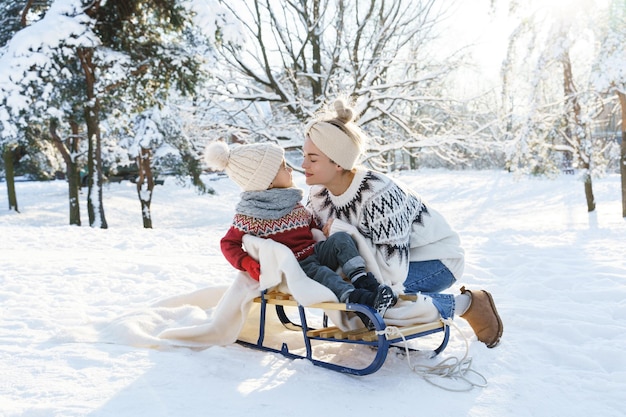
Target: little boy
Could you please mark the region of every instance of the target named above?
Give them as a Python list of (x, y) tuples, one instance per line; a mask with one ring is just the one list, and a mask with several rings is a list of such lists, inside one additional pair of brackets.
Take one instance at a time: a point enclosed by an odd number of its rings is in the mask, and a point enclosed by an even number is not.
[[(230, 148), (224, 142), (218, 141), (208, 145), (205, 154), (205, 162), (214, 169), (225, 170), (229, 177), (243, 189), (232, 225), (221, 240), (221, 250), (228, 261), (237, 269), (248, 272), (251, 278), (259, 280), (261, 265), (243, 249), (242, 240), (245, 234), (271, 239), (290, 247), (306, 275), (330, 289), (340, 301), (367, 305), (375, 309), (382, 316), (390, 305), (397, 301), (390, 286), (380, 285), (373, 275), (365, 271), (365, 261), (359, 254), (354, 241), (350, 235), (344, 232), (333, 233), (325, 241), (315, 242), (311, 228), (317, 228), (311, 215), (301, 203), (303, 191), (294, 187), (291, 174), (292, 170), (286, 165), (283, 149), (275, 144), (267, 143), (242, 145)], [(336, 271), (339, 266), (351, 281), (347, 283)], [(358, 315), (370, 329), (372, 325), (364, 316)]]

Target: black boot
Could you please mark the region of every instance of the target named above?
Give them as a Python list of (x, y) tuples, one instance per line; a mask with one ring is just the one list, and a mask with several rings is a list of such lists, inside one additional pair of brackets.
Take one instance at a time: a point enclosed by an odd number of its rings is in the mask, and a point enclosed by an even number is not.
[[(361, 276), (352, 282), (355, 288), (362, 288), (372, 292), (376, 292), (379, 291), (380, 287), (384, 287), (384, 285), (378, 282), (378, 281), (375, 277), (371, 272), (367, 272), (366, 274)], [(394, 306), (397, 302), (397, 296), (392, 292), (392, 301), (390, 306)]]
[(376, 293), (362, 288), (356, 288), (348, 294), (348, 302), (367, 305), (371, 307), (374, 307), (376, 297)]
[[(360, 288), (356, 288), (349, 294), (347, 302), (352, 303), (361, 304), (373, 307), (376, 297), (376, 293)], [(367, 328), (370, 329), (373, 327), (373, 324), (369, 318), (364, 314), (360, 312), (354, 312), (360, 319)]]
[[(395, 301), (395, 296), (391, 288), (383, 285), (378, 285), (375, 292), (369, 291), (362, 288), (356, 288), (348, 295), (348, 302), (366, 305), (376, 310), (382, 318), (389, 307)], [(356, 312), (357, 315), (368, 329), (372, 330), (376, 327), (367, 316), (361, 313)]]
[(376, 292), (380, 284), (379, 283), (371, 272), (362, 275), (351, 283), (356, 287), (354, 288), (362, 288), (372, 292)]
[(383, 317), (387, 309), (392, 305), (396, 299), (392, 289), (388, 286), (384, 285), (381, 285), (377, 288), (375, 301), (373, 306), (376, 311)]

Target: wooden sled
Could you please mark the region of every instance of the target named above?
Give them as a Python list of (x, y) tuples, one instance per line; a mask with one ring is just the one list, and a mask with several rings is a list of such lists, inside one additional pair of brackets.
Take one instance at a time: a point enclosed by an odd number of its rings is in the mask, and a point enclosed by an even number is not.
[[(253, 301), (260, 303), (260, 317), (257, 342), (253, 343), (241, 340), (236, 341), (241, 345), (259, 350), (279, 353), (291, 359), (308, 359), (315, 365), (340, 372), (359, 376), (371, 374), (379, 370), (385, 361), (390, 347), (396, 344), (436, 333), (443, 332), (443, 339), (438, 347), (433, 351), (435, 356), (442, 352), (448, 344), (450, 329), (443, 321), (399, 327), (394, 327), (394, 332), (386, 332), (387, 328), (385, 322), (375, 310), (365, 305), (348, 303), (328, 302), (319, 303), (305, 307), (299, 304), (288, 294), (276, 292), (265, 292)], [(364, 345), (372, 347), (375, 351), (375, 355), (370, 364), (362, 368), (355, 368), (325, 361), (316, 358), (314, 353), (315, 347), (313, 341), (333, 342)], [(280, 349), (268, 346), (264, 343), (266, 328), (267, 309), (270, 304), (275, 306), (277, 316), (285, 327), (291, 330), (301, 331), (304, 341), (305, 355), (290, 352), (287, 343), (283, 342)], [(309, 319), (310, 309), (335, 310), (350, 312), (358, 312), (367, 316), (374, 323), (375, 330), (369, 330), (365, 327), (350, 331), (343, 331), (337, 327), (328, 325), (328, 318), (324, 312), (323, 319), (323, 328), (314, 329), (309, 326)], [(294, 323), (285, 312), (284, 307), (296, 307), (301, 323)], [(399, 296), (407, 300), (415, 299), (415, 296), (407, 295)]]

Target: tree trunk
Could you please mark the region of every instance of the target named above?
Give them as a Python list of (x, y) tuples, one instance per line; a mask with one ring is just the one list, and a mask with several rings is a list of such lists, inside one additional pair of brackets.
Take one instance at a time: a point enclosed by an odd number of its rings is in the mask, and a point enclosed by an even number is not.
[(626, 218), (626, 94), (621, 92), (617, 92), (620, 101), (621, 109), (621, 119), (622, 135), (620, 162), (621, 185), (622, 201), (622, 214), (623, 218)]
[(139, 176), (136, 183), (138, 195), (141, 205), (143, 223), (143, 227), (151, 229), (152, 228), (152, 224), (150, 208), (152, 195), (154, 187), (154, 180), (151, 168), (151, 153), (150, 149), (141, 148), (141, 153), (137, 158), (137, 163), (139, 170)]
[(415, 149), (411, 148), (410, 151), (409, 158), (410, 156), (410, 169), (412, 170), (416, 170), (417, 168), (417, 158), (415, 155)]
[(102, 184), (103, 182), (103, 173), (101, 147), (101, 133), (99, 127), (99, 101), (95, 93), (95, 66), (92, 61), (93, 50), (89, 49), (79, 49), (77, 53), (81, 63), (85, 77), (85, 81), (86, 95), (88, 100), (84, 110), (87, 127), (88, 145), (88, 214), (91, 227), (98, 227), (105, 229), (108, 227), (104, 213)]
[(78, 125), (74, 122), (70, 122), (72, 131), (71, 137), (64, 142), (57, 133), (57, 120), (50, 120), (50, 133), (54, 144), (61, 154), (66, 165), (66, 175), (68, 183), (69, 207), (69, 224), (74, 225), (81, 226), (79, 198), (80, 186), (81, 186), (80, 179), (79, 169), (74, 156), (77, 155), (79, 144)]
[(19, 213), (18, 207), (15, 187), (14, 164), (15, 163), (17, 146), (8, 145), (4, 148), (3, 157), (5, 169), (9, 208), (8, 206), (9, 211), (13, 210)]
[(78, 132), (78, 124), (70, 121), (72, 133), (72, 138), (69, 139), (69, 147), (72, 155), (71, 162), (67, 167), (67, 173), (69, 197), (70, 220), (70, 224), (81, 226), (80, 208), (79, 198), (81, 187), (80, 168), (76, 160), (76, 156), (78, 154), (80, 139)]
[[(320, 1), (314, 1), (312, 6), (313, 18), (312, 22), (316, 23), (311, 27), (310, 40), (312, 47), (313, 62), (312, 63), (314, 74), (322, 74), (324, 69), (323, 66), (321, 40), (321, 36), (318, 35), (320, 31), (318, 24), (320, 20)], [(313, 101), (317, 103), (323, 96), (323, 92), (322, 77), (312, 77), (310, 78)]]
[(581, 107), (578, 101), (577, 92), (574, 83), (571, 62), (569, 55), (566, 51), (563, 56), (564, 84), (564, 91), (567, 116), (569, 131), (571, 136), (572, 142), (576, 144), (579, 156), (579, 166), (583, 169), (584, 187), (588, 212), (592, 212), (596, 209), (595, 199), (593, 194), (591, 172), (591, 151), (587, 154), (585, 150), (587, 148), (584, 143), (586, 134), (585, 127), (581, 120)]
[(592, 184), (592, 180), (591, 176), (588, 172), (585, 176), (584, 183), (584, 187), (587, 205), (588, 212), (592, 212), (596, 209), (595, 198), (593, 193)]

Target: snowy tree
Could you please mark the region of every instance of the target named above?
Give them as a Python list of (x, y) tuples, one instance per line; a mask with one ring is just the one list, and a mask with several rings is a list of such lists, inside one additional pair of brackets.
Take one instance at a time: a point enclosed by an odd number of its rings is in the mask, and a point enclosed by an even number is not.
[(154, 171), (172, 173), (179, 179), (191, 177), (193, 185), (201, 191), (212, 193), (212, 189), (206, 187), (200, 178), (201, 168), (199, 150), (194, 142), (189, 139), (183, 130), (179, 115), (175, 108), (154, 106), (135, 116), (131, 123), (132, 129), (129, 135), (121, 139), (121, 146), (131, 155), (135, 156), (135, 163), (138, 169), (138, 177), (135, 181), (138, 195), (140, 201), (144, 228), (152, 228), (151, 203), (155, 182)]
[[(63, 87), (72, 84), (71, 72), (65, 66), (71, 55), (68, 51), (77, 46), (94, 46), (94, 39), (88, 26), (88, 18), (76, 10), (73, 4), (66, 2), (60, 2), (51, 6), (43, 19), (29, 7), (32, 2), (28, 2), (21, 13), (20, 22), (27, 25), (12, 37), (0, 60), (0, 99), (3, 104), (0, 108), (0, 122), (3, 128), (0, 136), (4, 147), (29, 137), (26, 133), (35, 125), (44, 126), (48, 120), (58, 118), (63, 114)], [(76, 193), (70, 192), (71, 200)], [(28, 18), (35, 19), (34, 23)]]
[(42, 0), (38, 1), (30, 0), (0, 0), (0, 9), (2, 12), (0, 15), (0, 46), (4, 47), (16, 32), (25, 27), (34, 20), (38, 20), (42, 17), (43, 13), (49, 6), (50, 0)]
[(600, 49), (598, 53), (592, 80), (594, 87), (603, 94), (616, 94), (621, 111), (621, 136), (620, 163), (622, 203), (622, 216), (626, 218), (626, 47), (626, 8), (623, 1), (614, 0), (608, 10), (600, 18), (595, 28), (600, 42)]
[[(215, 23), (210, 21), (211, 15), (206, 13), (207, 3), (197, 2), (185, 2), (185, 9), (170, 2), (159, 12), (143, 13), (140, 18), (142, 24), (129, 31), (126, 26), (103, 33), (103, 39), (110, 39), (107, 43), (124, 58), (120, 61), (119, 57), (112, 56), (106, 67), (121, 75), (107, 90), (105, 98), (113, 104), (105, 125), (110, 137), (127, 138), (118, 143), (127, 154), (117, 149), (110, 153), (108, 166), (114, 173), (118, 165), (136, 164), (139, 174), (136, 182), (141, 205), (144, 227), (152, 227), (150, 204), (155, 182), (153, 175), (155, 163), (163, 165), (163, 161), (176, 160), (181, 166), (170, 171), (184, 172), (192, 177), (194, 185), (203, 191), (207, 189), (200, 179), (200, 157), (189, 151), (193, 147), (179, 129), (173, 129), (172, 117), (160, 117), (168, 112), (171, 99), (193, 94), (205, 77), (202, 65), (208, 44), (215, 36)], [(168, 159), (162, 156), (162, 147), (167, 149)], [(199, 25), (203, 25), (203, 32), (198, 29)], [(213, 33), (207, 30), (213, 26)], [(141, 13), (139, 8), (133, 13)], [(200, 19), (210, 19), (207, 23)], [(138, 17), (130, 17), (132, 21)]]
[(223, 136), (251, 136), (253, 140), (271, 140), (279, 142), (287, 149), (301, 146), (302, 125), (331, 100), (343, 94), (354, 100), (361, 115), (359, 122), (374, 139), (371, 151), (374, 156), (397, 149), (425, 148), (446, 149), (447, 158), (455, 159), (454, 147), (474, 132), (483, 132), (480, 128), (467, 129), (464, 104), (452, 99), (454, 93), (446, 83), (450, 74), (464, 62), (462, 47), (443, 57), (435, 43), (438, 28), (452, 4), (433, 0), (367, 1), (302, 0), (286, 2), (263, 0), (236, 0), (223, 3), (238, 20), (245, 41), (220, 43), (221, 65), (215, 73), (219, 80), (207, 94), (210, 107), (223, 109), (223, 117), (213, 114), (216, 131)]
[[(55, 0), (42, 19), (23, 29), (14, 36), (0, 63), (0, 85), (3, 104), (0, 114), (4, 137), (16, 137), (24, 127), (35, 120), (40, 122), (50, 120), (52, 136), (57, 144), (66, 144), (65, 136), (75, 138), (74, 123), (81, 128), (78, 133), (87, 140), (88, 190), (88, 210), (90, 226), (107, 228), (102, 201), (103, 162), (103, 145), (102, 124), (114, 110), (126, 115), (138, 113), (157, 104), (166, 102), (170, 92), (191, 93), (200, 78), (200, 58), (186, 47), (188, 39), (194, 36), (191, 8), (198, 7), (198, 2), (169, 0), (149, 1), (105, 1)], [(65, 134), (59, 134), (60, 121), (73, 129)], [(65, 152), (60, 148), (62, 154), (72, 159), (78, 157), (76, 150), (70, 151)], [(107, 143), (107, 148), (115, 147), (116, 143)]]
[[(8, 42), (16, 32), (28, 24), (29, 21), (38, 16), (46, 2), (40, 2), (34, 5), (32, 0), (14, 1), (1, 0), (0, 3), (0, 9), (2, 12), (0, 19), (0, 51), (4, 52)], [(34, 144), (32, 133), (34, 129), (30, 129), (30, 132), (24, 131), (20, 136), (10, 140), (4, 140), (0, 139), (0, 151), (5, 172), (9, 206), (9, 210), (19, 211), (15, 189), (14, 178), (14, 167), (23, 158), (27, 156), (32, 149)]]
[(594, 8), (591, 3), (580, 2), (575, 5), (568, 4), (559, 9), (552, 9), (549, 4), (536, 8), (525, 8), (518, 5), (517, 13), (531, 12), (521, 17), (519, 26), (510, 37), (508, 54), (503, 69), (503, 102), (509, 115), (508, 140), (510, 169), (536, 173), (553, 173), (570, 162), (581, 171), (588, 211), (595, 211), (595, 200), (593, 195), (592, 178), (602, 172), (605, 164), (602, 157), (606, 141), (593, 139), (592, 133), (594, 120), (603, 104), (589, 86), (593, 46), (595, 41), (592, 30), (594, 23)]

